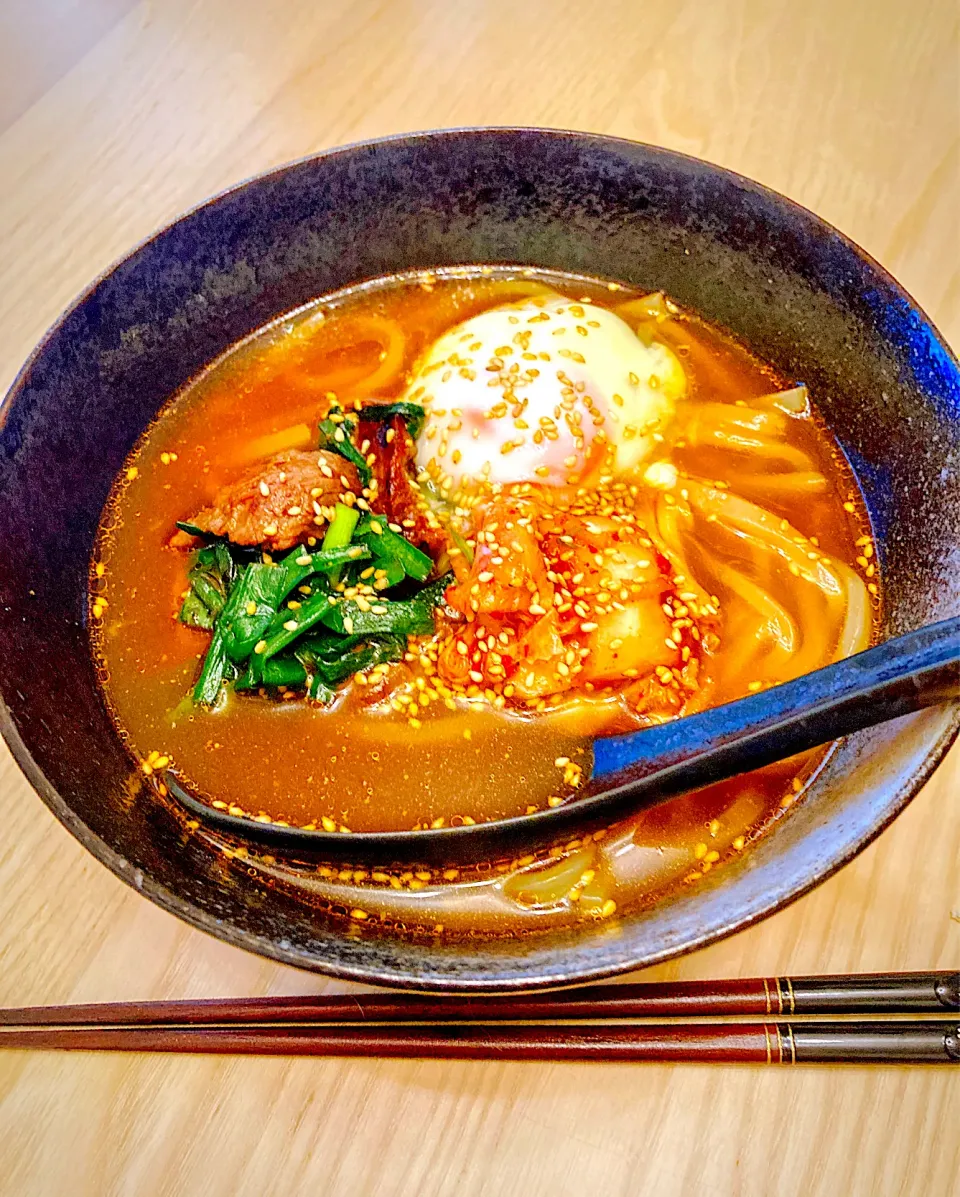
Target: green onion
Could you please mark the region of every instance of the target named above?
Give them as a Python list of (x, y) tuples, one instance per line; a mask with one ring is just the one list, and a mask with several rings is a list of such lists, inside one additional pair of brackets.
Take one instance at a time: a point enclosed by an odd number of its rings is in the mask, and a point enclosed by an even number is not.
[[(337, 502), (334, 511), (334, 516), (327, 528), (321, 548), (325, 551), (330, 551), (349, 546), (359, 519), (359, 512), (355, 509)], [(340, 569), (330, 570), (330, 577), (332, 585), (336, 585), (340, 579)]]
[(356, 529), (356, 539), (367, 546), (374, 556), (383, 560), (395, 560), (401, 565), (406, 575), (418, 581), (424, 581), (433, 569), (433, 563), (431, 558), (411, 544), (406, 538), (390, 529), (386, 516), (366, 516)]
[[(359, 603), (332, 592), (340, 572), (372, 558), (391, 587), (408, 577), (421, 582), (434, 566), (429, 558), (388, 527), (385, 517), (367, 517), (361, 522), (357, 510), (338, 503), (321, 548), (315, 552), (296, 547), (279, 564), (245, 560), (224, 542), (207, 545), (197, 553), (191, 572), (191, 589), (180, 618), (207, 622), (214, 632), (193, 695), (194, 702), (212, 706), (218, 699), (225, 681), (232, 681), (239, 692), (263, 686), (306, 686), (309, 696), (319, 702), (333, 702), (336, 683), (381, 663), (400, 659), (406, 650), (407, 636), (433, 632), (436, 610), (453, 578), (447, 574), (408, 599), (394, 600), (376, 595)], [(298, 604), (283, 606), (287, 597), (303, 579), (316, 575), (311, 594)]]
[(415, 600), (385, 601), (381, 604), (373, 604), (385, 608), (384, 612), (364, 611), (353, 600), (343, 600), (320, 615), (319, 621), (337, 633), (357, 634), (365, 636), (381, 636), (394, 634), (413, 635), (428, 633), (434, 631), (433, 606)]
[(234, 689), (240, 691), (254, 689), (260, 685), (298, 687), (303, 686), (307, 679), (307, 672), (298, 660), (284, 657), (274, 659), (266, 663), (262, 678), (258, 679), (253, 677), (253, 671), (250, 667), (234, 682)]
[(193, 691), (194, 703), (212, 706), (219, 698), (227, 669), (228, 661), (223, 641), (223, 634), (220, 629), (216, 629), (205, 657), (200, 675)]
[(176, 521), (176, 527), (189, 535), (200, 537), (209, 537), (209, 533), (188, 521)]
[(320, 678), (329, 685), (333, 685), (356, 673), (365, 671), (380, 663), (401, 659), (406, 649), (406, 638), (402, 636), (392, 636), (364, 641), (362, 636), (334, 637), (314, 637), (305, 638), (296, 649), (296, 656), (308, 673)]
[(455, 527), (451, 525), (447, 529), (456, 546), (464, 558), (468, 565), (472, 565), (474, 561), (474, 553), (470, 546), (463, 536)]
[[(308, 598), (297, 611), (286, 611), (279, 613), (266, 633), (262, 650), (258, 653), (255, 646), (251, 664), (255, 677), (262, 677), (263, 666), (271, 658), (321, 621), (322, 617), (332, 608), (331, 596), (325, 591)], [(290, 623), (291, 627), (286, 627), (282, 625)], [(284, 618), (280, 624), (281, 614)]]
[(381, 563), (377, 568), (382, 569), (384, 577), (385, 585), (377, 588), (383, 590), (387, 590), (397, 585), (404, 580), (407, 576), (400, 562), (394, 559), (381, 559)]
[(431, 633), (435, 626), (434, 612), (442, 600), (443, 593), (453, 581), (453, 576), (448, 574), (426, 588), (412, 599), (399, 601), (385, 599), (380, 602), (373, 601), (370, 610), (362, 610), (354, 600), (341, 600), (335, 604), (327, 604), (327, 610), (319, 615), (318, 620), (335, 632), (367, 636), (414, 635)]
[(234, 668), (229, 659), (226, 649), (226, 634), (232, 620), (245, 601), (244, 579), (246, 571), (242, 572), (233, 586), (226, 603), (215, 623), (213, 637), (207, 651), (200, 674), (193, 692), (194, 703), (212, 706), (219, 698), (224, 681), (234, 673)]
[(334, 516), (328, 527), (321, 546), (324, 551), (345, 547), (349, 545), (360, 518), (359, 511), (338, 502), (335, 507)]
[[(283, 601), (304, 579), (316, 573), (329, 573), (332, 577), (338, 574), (342, 566), (370, 558), (370, 553), (362, 544), (325, 550), (311, 554), (300, 548), (294, 550), (279, 564), (267, 565), (256, 562), (248, 566), (244, 575), (245, 591), (241, 605), (225, 630), (225, 646), (230, 659), (240, 662), (248, 656), (256, 644), (278, 623), (290, 618), (290, 612), (282, 609)], [(313, 585), (325, 594), (330, 588), (325, 579)], [(251, 604), (256, 608), (252, 611), (248, 610)]]
[(379, 664), (401, 660), (407, 648), (406, 638), (398, 636), (368, 641), (365, 645), (341, 657), (339, 661), (323, 665), (317, 670), (323, 680), (332, 685), (356, 673), (368, 670)]
[(237, 600), (228, 617), (224, 615), (222, 626), (224, 646), (229, 657), (236, 662), (244, 660), (249, 654), (277, 613), (278, 608), (288, 590), (288, 575), (282, 566), (253, 563), (246, 568), (231, 594), (231, 601), (236, 594)]

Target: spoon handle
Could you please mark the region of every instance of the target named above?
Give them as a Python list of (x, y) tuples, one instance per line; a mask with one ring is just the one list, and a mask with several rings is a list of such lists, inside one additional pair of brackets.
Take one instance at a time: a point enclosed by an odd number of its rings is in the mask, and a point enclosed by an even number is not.
[(872, 726), (960, 696), (960, 615), (906, 634), (821, 669), (764, 691), (656, 728), (596, 741), (590, 796), (610, 798), (619, 808), (637, 808), (740, 774)]

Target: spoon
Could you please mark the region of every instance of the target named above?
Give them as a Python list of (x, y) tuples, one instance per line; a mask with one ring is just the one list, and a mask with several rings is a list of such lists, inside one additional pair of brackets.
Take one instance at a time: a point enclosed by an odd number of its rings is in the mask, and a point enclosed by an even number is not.
[(904, 635), (800, 677), (747, 697), (651, 728), (594, 742), (594, 768), (584, 794), (558, 807), (504, 820), (431, 830), (348, 833), (313, 831), (258, 822), (217, 810), (187, 793), (171, 770), (164, 775), (171, 794), (197, 818), (222, 831), (288, 852), (353, 863), (448, 865), (473, 863), (534, 851), (609, 824), (683, 794), (778, 761), (855, 732), (940, 703), (960, 698), (960, 615)]

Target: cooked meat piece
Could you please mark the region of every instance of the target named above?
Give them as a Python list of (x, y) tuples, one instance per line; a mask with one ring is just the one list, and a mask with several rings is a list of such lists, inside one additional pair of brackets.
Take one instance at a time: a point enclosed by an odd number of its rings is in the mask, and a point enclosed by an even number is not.
[[(359, 439), (370, 443), (374, 457), (372, 468), (376, 487), (376, 498), (372, 500), (373, 509), (401, 526), (405, 537), (436, 560), (451, 547), (451, 540), (433, 513), (429, 510), (412, 478), (415, 447), (402, 418), (396, 415), (389, 424), (379, 421), (364, 421), (361, 414)], [(393, 432), (388, 441), (387, 432)]]
[(210, 507), (204, 508), (187, 521), (206, 532), (227, 538), (238, 545), (261, 545), (271, 550), (284, 550), (318, 532), (318, 527), (327, 521), (317, 514), (316, 506), (332, 508), (343, 493), (349, 491), (359, 495), (361, 488), (355, 467), (339, 455), (325, 451), (290, 450), (279, 454), (244, 474), (239, 480), (221, 489)]

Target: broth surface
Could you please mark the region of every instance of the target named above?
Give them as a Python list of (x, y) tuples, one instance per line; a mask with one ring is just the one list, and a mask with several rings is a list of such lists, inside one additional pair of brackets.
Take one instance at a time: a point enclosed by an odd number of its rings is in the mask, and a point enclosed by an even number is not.
[[(95, 640), (109, 707), (132, 753), (140, 760), (158, 751), (172, 758), (189, 785), (209, 800), (298, 825), (336, 824), (356, 831), (397, 830), (469, 817), (477, 821), (520, 814), (561, 791), (557, 760), (577, 761), (589, 777), (591, 740), (604, 722), (597, 709), (565, 704), (543, 714), (511, 713), (469, 703), (424, 705), (415, 732), (405, 711), (371, 712), (363, 686), (349, 685), (330, 711), (290, 694), (281, 702), (234, 694), (218, 709), (197, 708), (186, 698), (210, 638), (174, 618), (187, 582), (188, 556), (169, 545), (174, 522), (205, 505), (249, 460), (316, 428), (318, 407), (328, 391), (345, 401), (366, 394), (381, 354), (377, 321), (390, 321), (403, 331), (404, 369), (377, 396), (400, 397), (405, 370), (448, 328), (488, 308), (514, 300), (538, 280), (567, 297), (615, 308), (639, 296), (597, 281), (501, 268), (468, 268), (374, 282), (322, 300), (264, 330), (227, 354), (165, 407), (132, 453), (106, 512), (91, 579)], [(364, 870), (292, 870), (268, 857), (258, 865), (317, 900), (410, 926), (468, 930), (554, 925), (642, 898), (650, 901), (681, 880), (694, 880), (744, 844), (799, 794), (825, 754), (819, 752), (672, 802), (555, 856), (480, 869), (475, 875), (386, 874), (375, 884)], [(692, 435), (671, 447), (671, 459), (682, 472), (760, 504), (799, 533), (811, 553), (844, 562), (868, 578), (875, 607), (879, 595), (868, 525), (853, 476), (830, 434), (811, 414), (789, 418), (787, 451), (814, 461), (828, 488), (803, 494), (782, 486), (783, 468), (744, 468), (749, 455)], [(687, 418), (716, 404), (743, 404), (794, 385), (718, 330), (674, 308), (655, 332), (676, 353), (688, 378)], [(720, 596), (721, 646), (710, 679), (709, 704), (724, 702), (787, 677), (737, 669), (733, 649), (752, 616), (742, 588), (759, 567), (745, 563), (741, 589)], [(798, 672), (828, 663), (828, 657), (804, 663)]]

